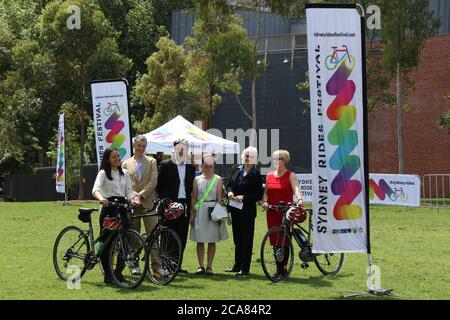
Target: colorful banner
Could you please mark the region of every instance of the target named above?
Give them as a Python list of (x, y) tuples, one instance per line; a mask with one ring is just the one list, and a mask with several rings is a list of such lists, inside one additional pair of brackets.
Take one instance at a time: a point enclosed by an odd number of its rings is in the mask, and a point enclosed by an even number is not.
[(91, 83), (92, 98), (93, 108), (94, 126), (96, 141), (96, 145), (98, 166), (100, 166), (104, 152), (109, 146), (118, 150), (122, 161), (131, 157), (130, 126), (129, 122), (128, 105), (127, 84), (122, 80), (99, 82)]
[(313, 211), (314, 233), (313, 251), (318, 253), (331, 252), (368, 252), (367, 223), (364, 160), (364, 129), (363, 64), (361, 18), (355, 7), (345, 7), (333, 8), (325, 6), (307, 8), (307, 32), (310, 87), (312, 144)]
[(420, 207), (421, 189), (421, 182), (419, 177), (415, 175), (384, 174), (383, 174), (370, 174), (369, 185), (369, 198), (371, 204), (379, 204), (388, 205), (405, 206)]
[[(312, 174), (296, 174), (297, 179), (299, 183), (302, 196), (304, 202), (312, 202), (312, 189), (313, 191), (312, 184)], [(294, 194), (294, 201), (297, 202), (297, 198)]]
[[(383, 174), (369, 174), (369, 201), (371, 205), (391, 205), (398, 206), (419, 207), (420, 205), (421, 191), (421, 184), (420, 177), (416, 175)], [(304, 202), (312, 202), (312, 192), (313, 188), (312, 181), (312, 174), (296, 174)], [(298, 201), (294, 195), (294, 202)]]
[(64, 113), (61, 113), (59, 117), (58, 127), (57, 144), (57, 150), (56, 173), (56, 191), (59, 193), (65, 193), (65, 150), (64, 117)]

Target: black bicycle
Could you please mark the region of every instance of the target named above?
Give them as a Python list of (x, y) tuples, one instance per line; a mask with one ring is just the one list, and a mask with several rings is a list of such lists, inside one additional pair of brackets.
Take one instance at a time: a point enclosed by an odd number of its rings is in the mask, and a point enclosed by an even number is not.
[[(132, 289), (140, 285), (144, 279), (148, 269), (148, 251), (141, 249), (146, 247), (145, 241), (138, 232), (130, 229), (127, 222), (130, 217), (117, 217), (115, 230), (112, 230), (105, 241), (101, 244), (98, 238), (94, 240), (94, 234), (92, 223), (91, 214), (99, 209), (89, 208), (80, 208), (79, 211), (78, 219), (84, 223), (88, 223), (88, 230), (83, 230), (76, 226), (69, 226), (63, 229), (56, 238), (53, 251), (53, 261), (56, 273), (60, 279), (66, 281), (73, 278), (74, 270), (79, 272), (78, 277), (81, 278), (87, 270), (92, 270), (100, 261), (100, 257), (105, 249), (110, 244), (108, 256), (109, 261), (110, 273), (114, 282), (121, 288)], [(109, 202), (108, 205), (117, 208), (121, 207), (126, 208), (128, 216), (131, 210), (131, 205), (115, 202)], [(96, 244), (100, 246), (99, 250), (96, 249)]]
[(164, 214), (164, 209), (170, 201), (170, 199), (155, 199), (153, 209), (145, 209), (142, 214), (131, 215), (131, 219), (152, 216), (158, 216), (158, 222), (150, 233), (141, 235), (143, 236), (148, 253), (148, 257), (150, 264), (149, 268), (147, 270), (147, 278), (153, 283), (159, 285), (166, 285), (173, 281), (177, 275), (181, 265), (182, 251), (182, 244), (178, 235), (171, 229), (164, 225), (167, 220)]
[(282, 202), (277, 206), (269, 206), (270, 209), (279, 211), (283, 213), (283, 219), (280, 227), (274, 227), (268, 230), (263, 239), (261, 246), (260, 259), (263, 270), (268, 279), (274, 282), (279, 282), (285, 280), (289, 276), (292, 271), (294, 263), (294, 248), (292, 239), (292, 235), (300, 248), (299, 257), (302, 262), (301, 267), (303, 270), (309, 268), (309, 263), (314, 262), (320, 272), (326, 275), (334, 275), (339, 272), (343, 264), (344, 258), (344, 253), (333, 253), (321, 254), (312, 252), (312, 243), (311, 238), (313, 225), (312, 224), (312, 209), (306, 209), (308, 216), (308, 224), (307, 229), (303, 228), (300, 224), (290, 221), (286, 214), (289, 209), (294, 205), (290, 203), (288, 204)]

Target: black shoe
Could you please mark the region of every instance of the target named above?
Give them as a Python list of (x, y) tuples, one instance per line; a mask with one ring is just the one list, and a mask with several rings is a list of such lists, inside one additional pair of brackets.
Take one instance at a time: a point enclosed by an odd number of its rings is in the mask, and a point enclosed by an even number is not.
[(178, 273), (182, 273), (186, 274), (189, 272), (187, 270), (183, 269), (180, 268), (178, 272)]
[(249, 274), (249, 272), (247, 271), (240, 271), (234, 275), (238, 277), (243, 276), (248, 276)]
[(233, 267), (234, 268), (229, 268), (225, 270), (225, 272), (234, 273), (240, 272), (240, 269)]
[(109, 277), (105, 276), (104, 279), (104, 283), (107, 284), (115, 284), (111, 277)]

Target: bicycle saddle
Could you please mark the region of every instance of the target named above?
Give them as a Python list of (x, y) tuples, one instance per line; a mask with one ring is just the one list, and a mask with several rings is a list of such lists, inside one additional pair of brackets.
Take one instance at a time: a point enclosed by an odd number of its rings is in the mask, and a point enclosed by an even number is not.
[(98, 211), (98, 209), (92, 208), (79, 208), (79, 213), (82, 214), (90, 214), (94, 211)]

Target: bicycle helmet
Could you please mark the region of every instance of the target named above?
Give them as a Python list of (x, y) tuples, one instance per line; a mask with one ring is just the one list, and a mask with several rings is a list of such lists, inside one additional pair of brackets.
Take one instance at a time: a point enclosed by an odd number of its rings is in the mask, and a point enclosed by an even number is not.
[(105, 217), (103, 221), (103, 228), (109, 230), (115, 230), (119, 229), (122, 225), (122, 221), (120, 218), (116, 217)]
[(307, 216), (307, 214), (305, 210), (300, 206), (292, 206), (286, 213), (286, 218), (292, 223), (301, 223), (305, 221)]
[(184, 213), (184, 207), (181, 203), (175, 202), (170, 202), (167, 206), (164, 211), (164, 217), (168, 220), (175, 220), (181, 217)]

